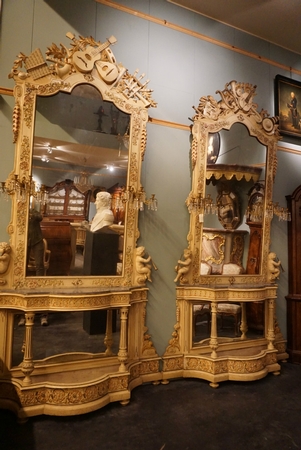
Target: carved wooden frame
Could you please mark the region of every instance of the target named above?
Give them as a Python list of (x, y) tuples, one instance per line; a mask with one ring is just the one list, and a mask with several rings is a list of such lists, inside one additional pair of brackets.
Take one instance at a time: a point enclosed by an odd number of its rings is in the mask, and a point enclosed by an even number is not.
[[(206, 173), (208, 140), (209, 134), (219, 132), (223, 129), (229, 130), (234, 123), (240, 123), (246, 126), (251, 137), (255, 137), (267, 148), (264, 208), (272, 201), (273, 186), (277, 165), (277, 143), (279, 139), (278, 118), (270, 117), (264, 109), (259, 113), (253, 99), (255, 92), (255, 87), (248, 83), (238, 83), (232, 80), (219, 92), (222, 100), (216, 101), (211, 95), (201, 98), (193, 119), (191, 153), (192, 181), (191, 191), (186, 201), (190, 215), (190, 229), (187, 237), (188, 245), (186, 250), (191, 257), (190, 265), (186, 264), (186, 275), (175, 279), (180, 281), (176, 289), (176, 324), (163, 358), (163, 380), (180, 377), (194, 377), (208, 380), (215, 389), (221, 381), (230, 380), (248, 381), (260, 379), (270, 372), (279, 373), (280, 367), (277, 361), (287, 358), (284, 341), (275, 316), (275, 301), (277, 294), (277, 286), (269, 280), (268, 261), (270, 238), (271, 218), (266, 216), (263, 222), (264, 230), (261, 267), (261, 272), (257, 275), (234, 274), (222, 275), (200, 275), (200, 258), (203, 229), (203, 220), (199, 210), (195, 207), (197, 199), (204, 199), (206, 184), (211, 175)], [(241, 337), (223, 339), (217, 333), (217, 317), (218, 303), (241, 303), (242, 317), (240, 328)], [(246, 306), (247, 302), (263, 302), (265, 310), (265, 325), (264, 336), (256, 340), (247, 338)], [(209, 303), (211, 311), (210, 337), (194, 344), (193, 339), (193, 307), (203, 302)], [(230, 179), (235, 176), (239, 180), (244, 177), (248, 181), (255, 175), (241, 166), (230, 166), (225, 176)], [(215, 174), (218, 180), (225, 173), (219, 173), (218, 168)], [(239, 172), (234, 172), (237, 167)]]
[[(278, 118), (270, 117), (266, 111), (257, 112), (257, 105), (252, 101), (255, 94), (255, 87), (248, 83), (239, 83), (232, 81), (227, 83), (224, 90), (218, 92), (222, 100), (216, 101), (212, 96), (202, 97), (199, 104), (195, 109), (194, 123), (192, 129), (191, 162), (193, 171), (192, 176), (192, 188), (186, 202), (189, 207), (192, 198), (198, 196), (205, 197), (206, 179), (206, 167), (208, 140), (209, 133), (215, 133), (224, 129), (229, 130), (234, 123), (240, 123), (246, 126), (250, 135), (255, 138), (267, 148), (264, 211), (272, 199), (273, 185), (277, 167), (277, 143), (280, 138), (278, 127)], [(189, 247), (192, 252), (192, 262), (190, 272), (186, 276), (185, 284), (196, 285), (204, 285), (212, 283), (212, 275), (199, 275), (200, 257), (199, 252), (202, 236), (203, 223), (198, 220), (198, 212), (192, 210), (190, 214), (190, 230), (187, 238)], [(223, 275), (214, 278), (214, 285), (218, 285), (264, 283), (267, 279), (267, 261), (270, 243), (271, 218), (265, 217), (263, 226), (264, 232), (264, 244), (262, 250), (261, 274), (255, 275), (235, 275), (234, 279)], [(247, 178), (250, 174), (245, 175), (242, 171), (239, 176)], [(226, 175), (231, 179), (235, 173)], [(243, 100), (249, 96), (249, 103)]]
[[(60, 91), (71, 92), (74, 87), (80, 84), (89, 84), (97, 88), (105, 101), (111, 102), (118, 108), (131, 116), (130, 125), (129, 159), (128, 170), (128, 184), (136, 193), (140, 188), (141, 165), (146, 148), (147, 133), (146, 126), (148, 119), (148, 108), (157, 106), (151, 96), (151, 90), (146, 88), (146, 84), (136, 77), (137, 73), (132, 76), (122, 64), (117, 64), (111, 49), (106, 49), (101, 52), (100, 63), (112, 65), (116, 73), (116, 79), (109, 82), (106, 78), (102, 78), (94, 65), (90, 71), (79, 70), (78, 65), (74, 63), (74, 55), (87, 48), (99, 49), (105, 45), (90, 38), (79, 37), (77, 40), (73, 35), (72, 45), (69, 49), (64, 44), (48, 46), (45, 61), (39, 49), (34, 52), (28, 57), (21, 53), (15, 62), (9, 76), (14, 79), (16, 84), (14, 89), (15, 105), (13, 115), (13, 135), (16, 146), (15, 155), (15, 166), (7, 181), (8, 182), (18, 175), (19, 179), (28, 181), (31, 174), (34, 116), (35, 112), (36, 96), (49, 96)], [(25, 277), (27, 222), (29, 202), (18, 202), (13, 195), (12, 217), (8, 229), (10, 236), (10, 243), (13, 250), (11, 267), (2, 280), (2, 284), (15, 289), (52, 288), (64, 289), (77, 288), (98, 288), (130, 286), (134, 284), (134, 251), (139, 234), (138, 223), (138, 212), (134, 207), (133, 203), (127, 202), (124, 265), (123, 276), (115, 276), (49, 277)], [(40, 61), (38, 67), (30, 68), (32, 59)], [(52, 61), (49, 66), (46, 61)]]
[[(0, 382), (0, 405), (16, 412), (21, 420), (33, 415), (44, 414), (74, 415), (94, 410), (116, 400), (127, 405), (133, 388), (144, 382), (155, 381), (161, 378), (159, 363), (160, 359), (156, 352), (145, 324), (147, 297), (146, 279), (140, 276), (135, 267), (136, 244), (139, 236), (138, 213), (131, 202), (127, 202), (126, 217), (124, 267), (122, 276), (42, 277), (25, 277), (27, 222), (29, 201), (19, 201), (13, 193), (11, 218), (8, 228), (10, 244), (2, 243), (6, 253), (2, 263), (0, 277), (0, 321), (3, 325), (0, 329)], [(14, 171), (8, 176), (7, 184), (17, 175), (19, 179), (28, 183), (31, 176), (34, 115), (37, 95), (48, 96), (60, 91), (69, 92), (77, 85), (87, 83), (98, 89), (104, 99), (111, 102), (122, 111), (131, 115), (129, 149), (128, 184), (135, 193), (140, 190), (141, 166), (146, 148), (148, 108), (156, 106), (150, 91), (136, 73), (132, 76), (122, 64), (117, 64), (112, 51), (107, 47), (101, 51), (100, 63), (110, 66), (117, 75), (114, 80), (101, 77), (95, 66), (86, 71), (74, 63), (75, 53), (91, 47), (99, 51), (105, 45), (92, 39), (72, 36), (72, 47), (53, 44), (48, 49), (45, 60), (39, 48), (28, 57), (20, 52), (9, 76), (15, 80), (14, 94), (15, 104), (13, 115), (13, 137), (16, 145)], [(74, 357), (73, 353), (50, 357), (45, 360), (35, 361), (33, 351), (34, 318), (36, 313), (52, 311), (91, 311), (100, 309), (108, 310), (105, 342), (107, 354), (82, 355), (80, 359)], [(22, 312), (25, 318), (24, 357), (21, 365), (12, 367), (12, 347), (14, 328), (14, 315)], [(119, 351), (115, 356), (109, 352), (112, 336), (112, 309), (120, 311)], [(72, 377), (62, 386), (58, 378), (49, 383), (49, 377), (72, 371)], [(92, 371), (91, 379), (87, 381), (85, 373), (88, 369)], [(46, 61), (53, 62), (49, 66)]]

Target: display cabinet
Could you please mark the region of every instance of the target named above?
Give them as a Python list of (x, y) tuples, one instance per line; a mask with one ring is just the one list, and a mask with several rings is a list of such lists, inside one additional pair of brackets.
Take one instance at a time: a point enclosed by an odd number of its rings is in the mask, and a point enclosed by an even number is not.
[[(147, 283), (151, 278), (151, 270), (143, 257), (145, 249), (136, 246), (139, 233), (137, 202), (139, 206), (148, 200), (140, 183), (141, 166), (146, 146), (146, 126), (148, 119), (148, 108), (157, 106), (146, 83), (136, 73), (132, 76), (121, 63), (117, 64), (110, 46), (117, 41), (113, 36), (104, 43), (92, 39), (67, 33), (64, 44), (50, 44), (45, 57), (39, 48), (27, 56), (21, 52), (9, 75), (15, 82), (14, 97), (13, 137), (16, 145), (14, 169), (1, 188), (12, 198), (12, 217), (8, 221), (9, 243), (2, 243), (0, 272), (0, 407), (13, 410), (21, 421), (38, 414), (71, 415), (89, 412), (116, 400), (127, 405), (131, 396), (131, 390), (140, 383), (160, 380), (159, 359), (146, 328)], [(81, 192), (70, 182), (68, 174), (77, 174), (88, 168), (97, 179), (103, 179), (108, 165), (112, 160), (119, 161), (120, 184), (124, 187), (121, 200), (123, 213), (122, 238), (118, 243), (118, 270), (103, 270), (99, 273), (85, 273), (83, 254), (80, 267), (63, 245), (70, 243), (71, 221), (86, 219), (88, 210), (88, 184), (83, 183)], [(26, 270), (29, 242), (28, 237), (29, 211), (33, 207), (45, 211), (42, 227), (51, 245), (51, 240), (57, 244), (55, 251), (53, 246), (46, 276), (28, 275)], [(101, 317), (102, 327), (94, 337), (86, 335), (85, 317)], [(48, 314), (48, 327), (40, 327), (40, 314)], [(45, 186), (53, 185), (47, 201)], [(56, 250), (61, 255), (52, 266)], [(73, 273), (65, 272), (71, 264)]]
[(44, 218), (77, 221), (83, 221), (88, 219), (90, 191), (83, 193), (76, 188), (72, 180), (67, 180), (56, 183), (52, 188), (46, 188), (48, 194), (48, 198), (44, 212)]
[[(277, 119), (270, 117), (263, 110), (259, 113), (253, 100), (256, 89), (251, 84), (232, 81), (222, 90), (217, 92), (222, 98), (218, 101), (211, 95), (201, 97), (193, 118), (191, 151), (192, 187), (186, 202), (190, 216), (190, 228), (187, 238), (188, 244), (176, 266), (176, 297), (177, 319), (172, 337), (163, 357), (163, 378), (167, 381), (176, 377), (193, 377), (207, 379), (212, 387), (217, 387), (221, 381), (228, 380), (250, 381), (259, 379), (271, 372), (278, 375), (280, 371), (279, 361), (287, 359), (286, 346), (277, 322), (275, 310), (275, 300), (277, 296), (277, 279), (279, 275), (279, 261), (270, 248), (270, 234), (272, 217), (279, 214), (283, 220), (288, 218), (287, 211), (272, 202), (273, 186), (277, 164), (277, 144), (279, 137)], [(263, 306), (264, 316), (260, 319), (259, 330), (251, 328), (246, 306), (254, 304)]]

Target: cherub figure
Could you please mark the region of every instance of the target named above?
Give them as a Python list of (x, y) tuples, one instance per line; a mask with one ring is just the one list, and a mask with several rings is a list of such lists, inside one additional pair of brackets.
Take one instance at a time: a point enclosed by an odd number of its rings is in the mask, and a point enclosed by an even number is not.
[(191, 256), (192, 256), (192, 252), (188, 248), (184, 250), (184, 261), (182, 260), (178, 260), (178, 263), (176, 267), (175, 268), (176, 273), (177, 271), (177, 275), (175, 279), (174, 278), (174, 282), (177, 282), (179, 280), (183, 280), (184, 275), (189, 271), (190, 265), (192, 261)]
[(280, 272), (279, 266), (281, 266), (281, 262), (280, 260), (276, 261), (276, 255), (274, 252), (270, 252), (268, 258), (268, 279), (270, 282), (274, 282), (275, 280), (279, 278)]
[(9, 264), (10, 260), (10, 255), (11, 249), (10, 245), (5, 242), (0, 242), (0, 274), (4, 274), (8, 269)]
[(151, 275), (151, 268), (152, 268), (151, 264), (147, 264), (151, 261), (151, 257), (149, 256), (146, 258), (144, 257), (145, 253), (145, 249), (142, 245), (136, 249), (136, 251), (135, 268), (137, 273), (137, 281), (139, 284), (143, 283), (147, 280), (151, 282), (152, 282)]

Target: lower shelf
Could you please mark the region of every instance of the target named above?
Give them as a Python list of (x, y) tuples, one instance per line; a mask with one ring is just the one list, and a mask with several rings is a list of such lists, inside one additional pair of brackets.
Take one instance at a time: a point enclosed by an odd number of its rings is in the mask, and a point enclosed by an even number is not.
[[(98, 378), (91, 379), (88, 382), (86, 373), (81, 374), (80, 369), (74, 376), (74, 382), (55, 382), (48, 380), (46, 376), (43, 382), (41, 376), (37, 377), (38, 383), (33, 376), (31, 385), (24, 385), (23, 381), (19, 378), (3, 379), (0, 384), (0, 408), (12, 410), (17, 416), (20, 421), (26, 420), (30, 417), (43, 414), (59, 416), (68, 416), (82, 414), (97, 410), (112, 402), (119, 402), (124, 405), (130, 402), (131, 394), (131, 390), (143, 383), (161, 380), (162, 377), (159, 371), (159, 362), (160, 358), (145, 360), (129, 363), (126, 372), (118, 372), (118, 367), (115, 372), (108, 373)], [(86, 381), (81, 381), (81, 376)]]
[(241, 350), (235, 351), (230, 355), (223, 355), (222, 352), (215, 358), (211, 357), (210, 353), (199, 355), (172, 355), (163, 357), (163, 380), (182, 377), (188, 377), (204, 379), (210, 382), (211, 387), (218, 387), (220, 382), (229, 380), (236, 381), (254, 381), (262, 378), (271, 372), (277, 375), (280, 373), (281, 367), (278, 362), (276, 349), (270, 350), (258, 348), (257, 354), (254, 354), (254, 349), (251, 349), (249, 355), (246, 348), (243, 355)]

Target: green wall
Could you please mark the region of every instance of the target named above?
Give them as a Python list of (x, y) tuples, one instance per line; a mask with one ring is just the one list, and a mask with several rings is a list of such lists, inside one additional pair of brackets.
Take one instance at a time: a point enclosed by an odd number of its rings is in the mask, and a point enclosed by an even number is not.
[[(51, 42), (69, 45), (69, 40), (64, 36), (68, 31), (85, 36), (91, 35), (101, 41), (113, 34), (119, 40), (112, 49), (116, 58), (132, 73), (137, 69), (150, 79), (149, 87), (154, 90), (153, 97), (158, 103), (157, 108), (149, 111), (150, 116), (158, 119), (188, 125), (201, 96), (215, 93), (233, 79), (257, 85), (257, 96), (258, 110), (265, 109), (274, 116), (274, 77), (279, 74), (290, 77), (290, 72), (254, 58), (233, 51), (190, 35), (95, 2), (94, 0), (12, 0), (4, 2), (1, 20), (0, 64), (0, 87), (13, 88), (13, 81), (7, 77), (20, 50), (27, 55), (38, 46), (44, 55)], [(148, 123), (147, 149), (143, 165), (142, 182), (148, 194), (156, 193), (159, 203), (159, 211), (154, 214), (147, 212), (141, 214), (140, 227), (141, 234), (140, 243), (144, 245), (158, 267), (158, 271), (153, 273), (153, 283), (149, 283), (149, 302), (147, 310), (147, 325), (158, 353), (162, 354), (168, 344), (176, 320), (174, 272), (174, 267), (186, 244), (189, 222), (185, 201), (190, 189), (189, 142), (189, 131)], [(300, 56), (254, 37), (162, 0), (125, 0), (116, 2), (157, 18), (180, 26), (286, 66), (301, 70), (301, 60)], [(277, 304), (278, 318), (283, 334), (286, 335), (286, 309), (285, 296), (288, 292), (287, 281), (288, 274), (286, 224), (274, 219), (272, 227), (272, 248), (281, 260), (285, 271), (281, 276)], [(278, 173), (276, 178), (274, 200), (285, 206), (285, 195), (290, 194), (301, 182), (298, 167), (301, 163), (299, 155), (281, 151), (279, 155)], [(0, 179), (4, 180), (13, 168), (14, 148), (12, 141), (11, 121), (13, 105), (13, 97), (1, 96), (0, 101), (1, 158)], [(1, 200), (0, 240), (8, 240), (6, 229), (10, 216), (10, 204)], [(297, 141), (291, 140), (296, 149), (300, 148)], [(294, 74), (293, 78), (300, 81), (300, 77)]]

